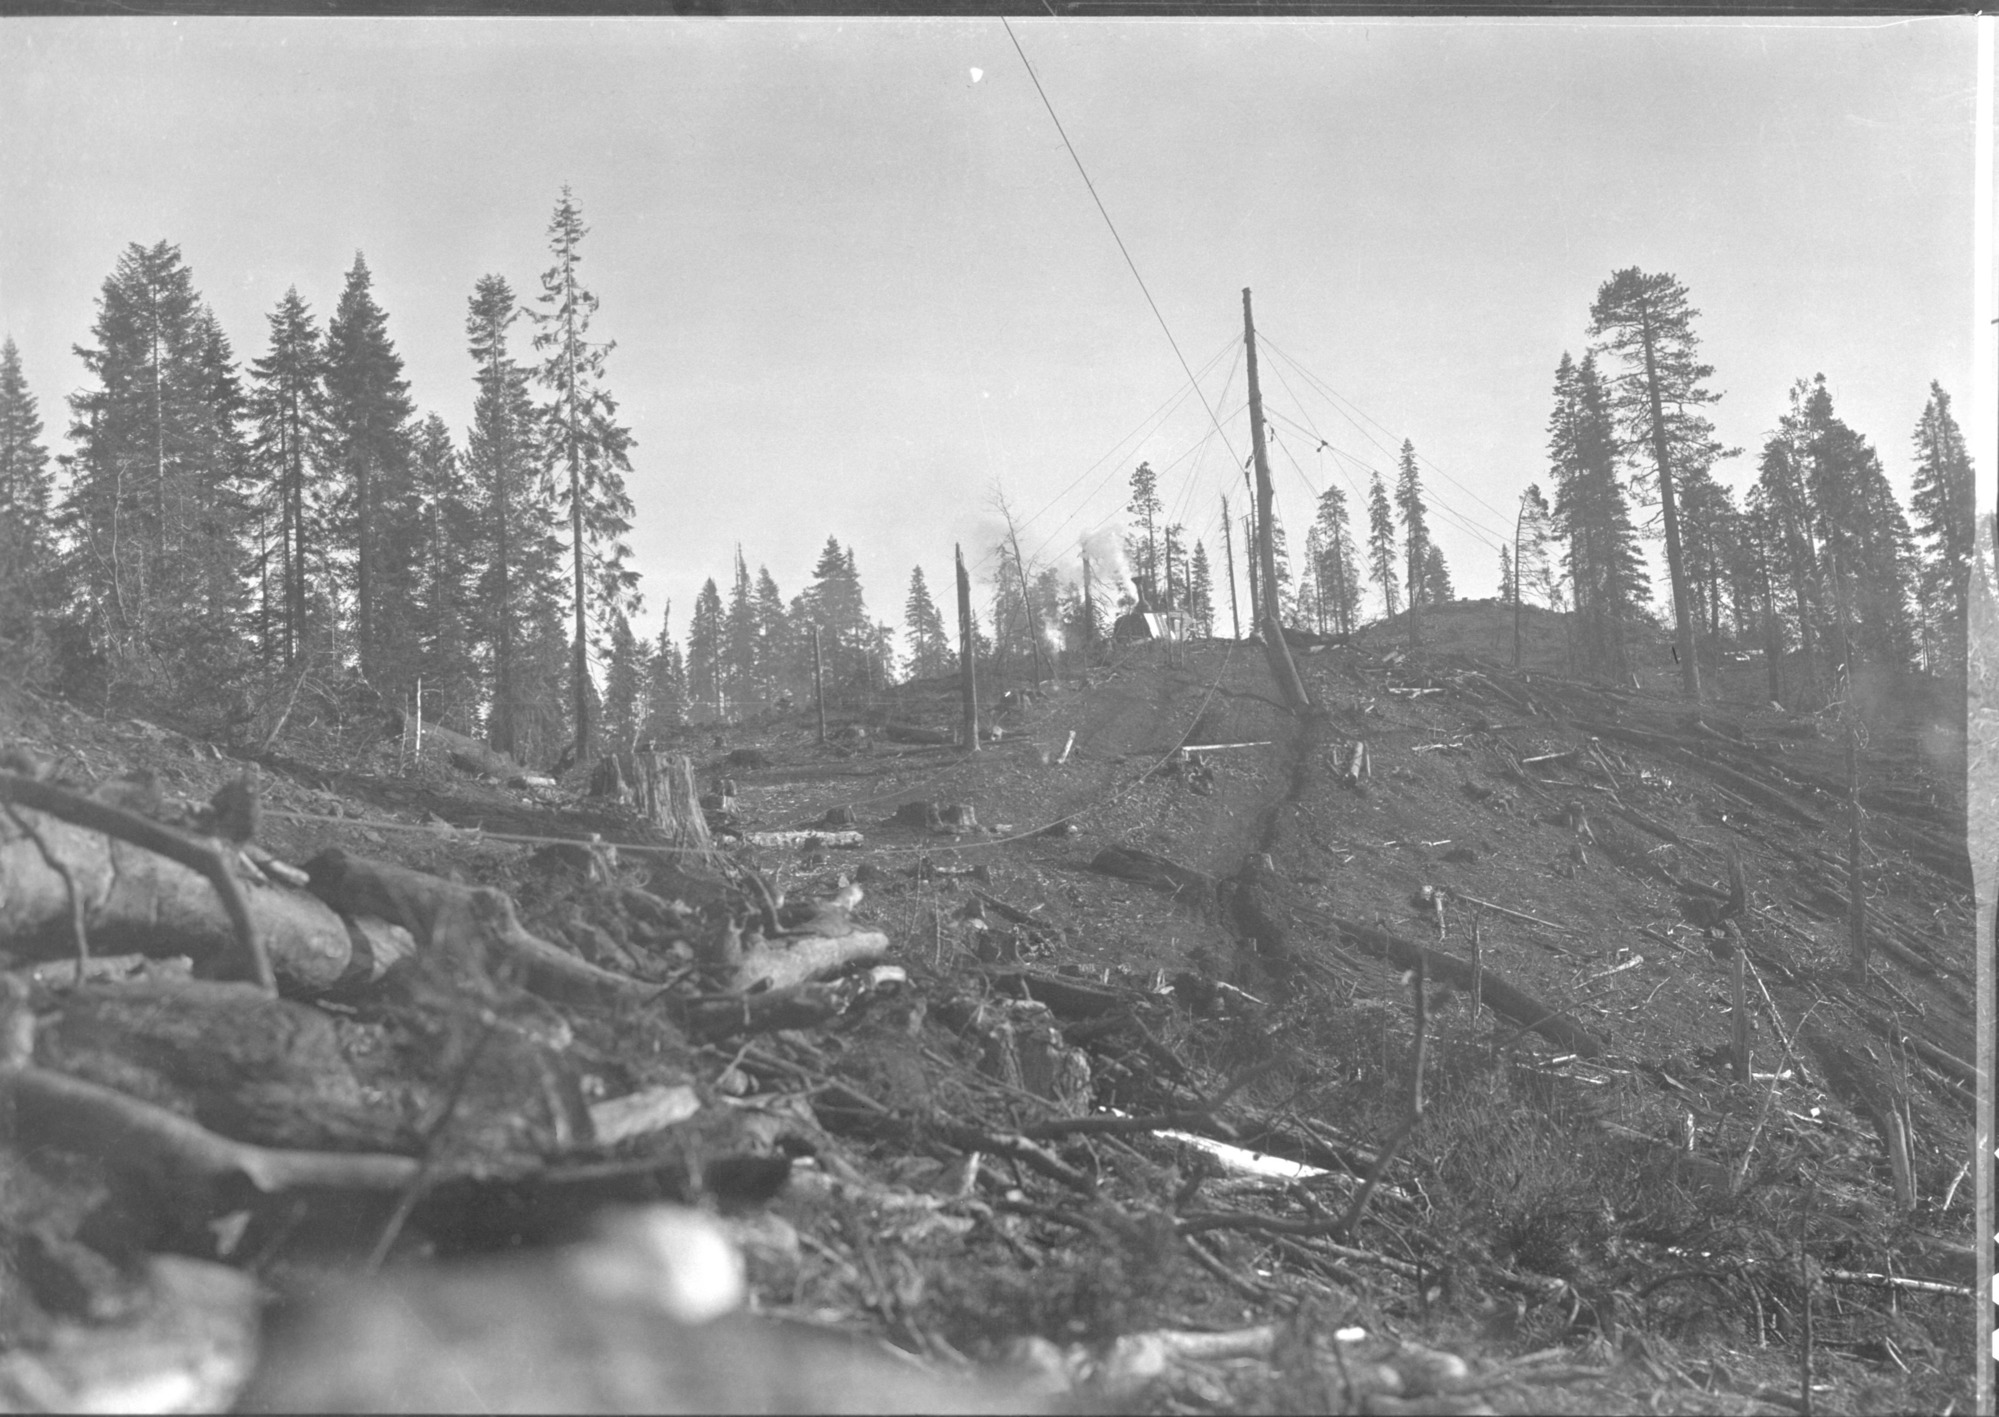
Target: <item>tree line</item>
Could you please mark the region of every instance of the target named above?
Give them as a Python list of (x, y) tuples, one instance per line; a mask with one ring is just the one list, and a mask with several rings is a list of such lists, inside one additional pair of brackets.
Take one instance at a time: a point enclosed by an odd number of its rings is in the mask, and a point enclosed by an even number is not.
[[(1727, 652), (1761, 655), (1771, 700), (1810, 709), (1841, 699), (1863, 665), (1893, 676), (1916, 670), (1952, 679), (1963, 674), (1970, 579), (1976, 559), (1973, 468), (1946, 391), (1935, 381), (1913, 434), (1915, 463), (1909, 516), (1898, 503), (1874, 447), (1839, 417), (1823, 374), (1797, 380), (1757, 459), (1757, 476), (1740, 500), (1712, 475), (1717, 464), (1742, 452), (1722, 446), (1704, 410), (1717, 402), (1711, 366), (1702, 361), (1689, 292), (1676, 277), (1628, 268), (1603, 282), (1589, 311), (1589, 343), (1580, 362), (1564, 352), (1556, 371), (1547, 446), (1552, 503), (1533, 485), (1523, 496), (1514, 546), (1502, 561), (1502, 594), (1512, 602), (1536, 588), (1559, 608), (1566, 586), (1581, 660), (1591, 672), (1623, 679), (1640, 636), (1650, 636), (1651, 591), (1633, 508), (1655, 507), (1666, 552), (1673, 645), (1685, 694), (1696, 698)], [(1545, 552), (1550, 543), (1560, 548), (1560, 574), (1551, 573)]]

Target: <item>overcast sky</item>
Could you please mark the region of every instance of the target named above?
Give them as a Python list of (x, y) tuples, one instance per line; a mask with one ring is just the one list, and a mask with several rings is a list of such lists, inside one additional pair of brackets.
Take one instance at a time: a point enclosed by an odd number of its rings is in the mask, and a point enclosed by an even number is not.
[(1490, 595), (1519, 491), (1544, 474), (1552, 373), (1564, 350), (1582, 354), (1593, 293), (1620, 266), (1677, 273), (1698, 306), (1723, 440), (1747, 451), (1719, 472), (1741, 488), (1796, 379), (1825, 373), (1839, 414), (1871, 440), (1906, 498), (1912, 431), (1935, 378), (1971, 424), (1974, 22), (1968, 20), (1016, 21), (1013, 27), (1172, 335), (1226, 428), (1226, 452), (1196, 399), (1164, 413), (1187, 379), (998, 20), (58, 20), (0, 19), (0, 332), (15, 338), (58, 451), (101, 286), (128, 242), (176, 242), (246, 365), (266, 348), (266, 315), (292, 284), (325, 321), (357, 249), (366, 255), (418, 404), (464, 432), (474, 389), (462, 326), (474, 281), (491, 271), (537, 293), (551, 208), (568, 182), (590, 223), (582, 275), (602, 300), (595, 335), (617, 341), (607, 379), (636, 438), (631, 488), (650, 630), (669, 596), (678, 637), (702, 579), (726, 583), (736, 542), (794, 595), (829, 533), (854, 547), (873, 614), (898, 625), (913, 565), (944, 595), (954, 539), (982, 556), (996, 533), (996, 488), (1020, 514), (1028, 552), (1073, 560), (1078, 534), (1118, 524), (1127, 473), (1150, 460), (1170, 511), (1220, 559), (1218, 494), (1242, 488), (1241, 289), (1253, 287), (1279, 504), (1297, 547), (1319, 487), (1361, 487), (1406, 436), (1424, 457), (1440, 541), (1461, 594)]

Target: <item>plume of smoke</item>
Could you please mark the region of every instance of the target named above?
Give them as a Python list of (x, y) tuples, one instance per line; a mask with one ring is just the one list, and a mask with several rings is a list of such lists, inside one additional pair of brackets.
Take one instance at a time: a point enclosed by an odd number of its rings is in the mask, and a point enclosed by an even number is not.
[[(1113, 603), (1121, 592), (1128, 592), (1132, 584), (1132, 569), (1126, 559), (1122, 536), (1115, 530), (1103, 527), (1082, 538), (1078, 546), (1079, 557), (1088, 557), (1099, 594), (1109, 597), (1105, 603)], [(1080, 566), (1077, 573), (1080, 580)]]

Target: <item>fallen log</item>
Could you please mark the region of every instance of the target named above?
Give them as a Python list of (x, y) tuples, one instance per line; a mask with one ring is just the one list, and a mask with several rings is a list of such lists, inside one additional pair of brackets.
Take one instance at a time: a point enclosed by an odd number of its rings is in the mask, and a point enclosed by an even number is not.
[(238, 954), (234, 964), (268, 992), (277, 991), (271, 967), (235, 873), (233, 846), (226, 849), (220, 841), (195, 838), (142, 815), (92, 798), (87, 798), (38, 779), (9, 772), (0, 772), (0, 800), (127, 842), (177, 862), (206, 878), (219, 896), (233, 928)]
[(743, 840), (754, 846), (768, 848), (806, 848), (814, 846), (831, 847), (857, 847), (863, 845), (865, 840), (863, 833), (856, 830), (801, 829), (780, 831), (756, 831), (743, 834)]
[(1705, 751), (1697, 750), (1670, 736), (1577, 720), (1575, 727), (1591, 734), (1664, 753), (1705, 773), (1757, 804), (1777, 811), (1801, 825), (1816, 829), (1825, 829), (1826, 823), (1787, 794), (1758, 780), (1746, 773), (1716, 761), (1712, 747), (1702, 744)]
[[(1482, 1000), (1500, 1015), (1564, 1048), (1585, 1057), (1596, 1057), (1604, 1051), (1605, 1043), (1575, 1020), (1512, 985), (1488, 968), (1478, 971)], [(1387, 960), (1400, 969), (1414, 969), (1420, 961), (1430, 976), (1469, 991), (1475, 970), (1470, 962), (1439, 951), (1428, 949), (1359, 922), (1333, 919), (1342, 940), (1367, 954)]]
[(1215, 900), (1216, 882), (1212, 876), (1146, 850), (1112, 845), (1105, 847), (1089, 862), (1090, 869), (1154, 888), (1202, 911), (1212, 909)]
[(955, 744), (957, 740), (955, 735), (951, 732), (898, 723), (886, 723), (878, 731), (881, 736), (892, 741), (912, 744), (942, 746)]
[[(522, 773), (522, 767), (515, 759), (472, 737), (425, 722), (421, 727), (419, 762), (425, 751), (444, 758), (453, 767), (473, 775), (488, 775), (503, 781)], [(400, 736), (405, 732), (402, 716), (399, 712), (390, 716), (389, 731)]]
[[(0, 934), (14, 950), (45, 957), (71, 953), (67, 869), (82, 896), (85, 929), (93, 948), (142, 953), (154, 958), (187, 955), (206, 974), (227, 972), (239, 947), (237, 928), (207, 877), (183, 863), (77, 824), (36, 814), (33, 825), (55, 866), (29, 838), (0, 836)], [(249, 918), (270, 959), (271, 970), (282, 993), (303, 997), (350, 992), (377, 983), (393, 964), (415, 952), (415, 942), (407, 931), (372, 914), (342, 914), (308, 892), (245, 881), (239, 883)]]
[(797, 936), (787, 936), (745, 948), (730, 983), (732, 988), (743, 992), (786, 989), (835, 976), (860, 965), (877, 963), (888, 955), (889, 939), (883, 932), (858, 930), (849, 926), (843, 934), (830, 930)]
[(107, 1087), (37, 1067), (0, 1068), (0, 1101), (11, 1106), (17, 1136), (101, 1159), (114, 1168), (150, 1180), (180, 1181), (208, 1185), (240, 1179), (262, 1194), (277, 1194), (307, 1190), (399, 1192), (416, 1180), (421, 1164), (417, 1158), (397, 1155), (276, 1149), (230, 1140), (189, 1119)]

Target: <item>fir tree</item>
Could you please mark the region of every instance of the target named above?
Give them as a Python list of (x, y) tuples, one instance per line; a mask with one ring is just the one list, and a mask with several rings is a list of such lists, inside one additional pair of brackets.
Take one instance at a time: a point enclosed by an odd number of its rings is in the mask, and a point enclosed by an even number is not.
[(704, 584), (698, 596), (689, 631), (686, 658), (687, 691), (692, 713), (697, 720), (723, 718), (726, 705), (724, 690), (726, 618), (719, 590), (711, 577)]
[(475, 607), (484, 569), (482, 525), (486, 510), (442, 418), (433, 413), (414, 431), (407, 496), (399, 503), (384, 542), (399, 549), (413, 537), (409, 574), (413, 586), (407, 618), (416, 628), (415, 677), (422, 689), (426, 718), (467, 734), (477, 731), (477, 706), (481, 698), (480, 619)]
[(1514, 573), (1512, 554), (1509, 546), (1502, 542), (1500, 549), (1500, 572), (1498, 597), (1502, 605), (1511, 605), (1516, 603), (1518, 591)]
[(913, 569), (905, 604), (906, 641), (909, 647), (909, 671), (912, 678), (933, 678), (951, 671), (954, 657), (944, 621), (930, 594), (921, 565)]
[(95, 385), (71, 397), (72, 478), (60, 517), (71, 548), (64, 569), (84, 629), (94, 646), (107, 653), (114, 675), (206, 696), (234, 670), (244, 593), (247, 458), (241, 434), (242, 396), (229, 343), (199, 297), (177, 247), (129, 245), (101, 290), (93, 346), (76, 349)]
[(1406, 438), (1399, 455), (1395, 501), (1402, 518), (1407, 571), (1410, 641), (1412, 646), (1420, 642), (1419, 609), (1428, 597), (1428, 566), (1429, 538), (1419, 472), (1412, 443)]
[(1335, 632), (1349, 635), (1356, 628), (1362, 585), (1345, 492), (1330, 486), (1318, 499), (1316, 521), (1321, 533), (1321, 564), (1318, 577)]
[(795, 664), (796, 654), (795, 636), (778, 586), (766, 567), (760, 567), (756, 585), (755, 606), (758, 639), (762, 661), (766, 692), (773, 695), (789, 694), (803, 685), (802, 667)]
[(681, 651), (670, 632), (671, 608), (670, 601), (663, 613), (660, 634), (649, 656), (644, 711), (640, 732), (641, 741), (661, 741), (686, 722), (689, 708), (686, 669)]
[(340, 477), (345, 537), (354, 557), (355, 648), (362, 675), (373, 683), (384, 680), (385, 659), (395, 667), (395, 682), (407, 682), (418, 630), (406, 612), (414, 590), (405, 537), (389, 537), (388, 509), (406, 501), (409, 472), (409, 425), (414, 413), (401, 359), (387, 333), (385, 314), (373, 299), (371, 273), (358, 251), (326, 338), (324, 371), (330, 458)]
[(1383, 596), (1385, 615), (1391, 618), (1399, 611), (1399, 588), (1396, 561), (1396, 544), (1393, 512), (1386, 489), (1380, 474), (1376, 472), (1371, 480), (1369, 502), (1370, 530), (1369, 543), (1370, 565), (1373, 577)]
[(580, 243), (588, 231), (568, 187), (564, 187), (547, 232), (554, 263), (542, 276), (541, 309), (529, 313), (537, 328), (534, 344), (544, 357), (537, 378), (551, 393), (545, 412), (548, 439), (562, 473), (562, 502), (569, 524), (573, 634), (570, 675), (577, 758), (584, 759), (591, 751), (589, 650), (593, 612), (600, 625), (611, 612), (632, 606), (638, 576), (627, 564), (630, 553), (622, 538), (629, 531), (633, 508), (624, 484), (632, 438), (616, 418), (617, 404), (603, 384), (605, 360), (616, 344), (586, 339), (599, 300), (579, 283)]
[(621, 608), (612, 612), (603, 697), (603, 727), (608, 740), (621, 749), (630, 749), (637, 741), (646, 705), (647, 666), (645, 653)]
[(735, 555), (734, 573), (725, 616), (722, 675), (724, 694), (739, 716), (763, 696), (763, 661), (753, 584), (739, 543)]
[(1591, 355), (1578, 365), (1565, 352), (1556, 373), (1555, 406), (1549, 425), (1549, 465), (1556, 492), (1553, 513), (1556, 530), (1568, 540), (1568, 571), (1585, 661), (1592, 670), (1622, 680), (1629, 674), (1628, 646), (1639, 608), (1650, 595), (1625, 492), (1617, 474), (1621, 450), (1605, 388)]
[(52, 608), (54, 547), (51, 519), (52, 480), (37, 403), (28, 386), (16, 344), (10, 336), (0, 343), (0, 670), (18, 675), (30, 659), (42, 618)]
[(851, 549), (844, 549), (830, 536), (815, 566), (812, 581), (802, 596), (803, 619), (799, 623), (801, 633), (808, 639), (811, 626), (820, 628), (822, 653), (829, 682), (847, 688), (866, 680), (872, 660), (873, 623), (867, 613), (858, 574)]
[(1911, 507), (1921, 548), (1920, 593), (1928, 661), (1947, 672), (1962, 673), (1965, 663), (1965, 642), (1970, 580), (1974, 563), (1975, 499), (1973, 468), (1964, 439), (1951, 412), (1950, 400), (1939, 382), (1932, 381), (1929, 398), (1914, 433), (1915, 461)]
[(1214, 632), (1213, 575), (1209, 557), (1203, 542), (1197, 540), (1191, 556), (1188, 598), (1188, 608), (1201, 635), (1211, 637)]
[(508, 331), (520, 312), (505, 278), (489, 274), (478, 281), (469, 305), (467, 334), (478, 386), (472, 428), (467, 440), (466, 467), (481, 500), (480, 637), (487, 650), (491, 676), (488, 737), (501, 752), (526, 753), (531, 719), (545, 726), (544, 681), (548, 670), (546, 608), (554, 589), (556, 547), (549, 511), (552, 502), (539, 423), (528, 394), (526, 373), (511, 357)]
[(1448, 604), (1456, 598), (1442, 549), (1431, 541), (1426, 547), (1423, 570), (1424, 596), (1426, 604), (1434, 606)]
[(269, 317), (270, 351), (251, 365), (252, 388), (249, 406), (255, 429), (250, 447), (260, 486), (260, 522), (273, 528), (277, 544), (278, 604), (271, 605), (269, 553), (260, 556), (260, 638), (264, 655), (290, 665), (314, 643), (329, 649), (334, 628), (328, 621), (334, 588), (315, 584), (314, 567), (326, 568), (333, 534), (326, 487), (333, 442), (324, 382), (327, 369), (321, 335), (308, 307), (292, 286)]

